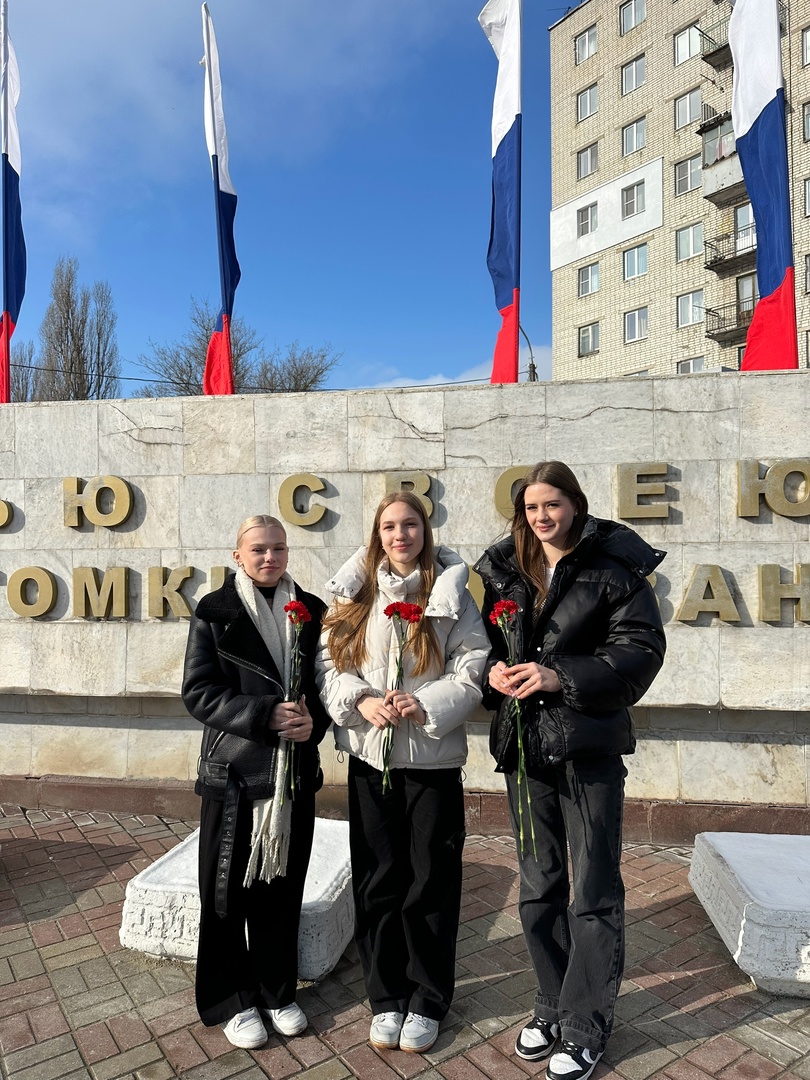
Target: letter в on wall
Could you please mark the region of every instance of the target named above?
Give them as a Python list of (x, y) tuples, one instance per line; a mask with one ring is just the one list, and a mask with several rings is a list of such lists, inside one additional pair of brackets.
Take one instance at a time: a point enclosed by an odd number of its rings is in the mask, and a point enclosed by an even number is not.
[(148, 568), (148, 616), (158, 618), (165, 618), (167, 602), (173, 614), (179, 617), (187, 617), (192, 614), (189, 604), (180, 591), (183, 582), (193, 576), (193, 568), (189, 566), (172, 569), (166, 578), (166, 568), (162, 566)]
[(810, 622), (810, 564), (797, 564), (795, 582), (781, 583), (781, 566), (773, 564), (763, 564), (758, 567), (759, 589), (759, 620), (770, 622), (781, 622), (782, 601), (796, 601), (795, 619), (802, 622)]
[[(738, 462), (738, 517), (758, 517), (760, 512), (759, 500), (762, 495), (768, 507), (780, 517), (801, 517), (810, 514), (810, 459), (784, 459), (776, 462), (766, 469), (764, 477), (759, 477), (759, 462), (755, 460), (742, 460)], [(784, 487), (788, 478), (792, 473), (803, 477), (804, 496), (794, 501), (787, 498)]]
[(531, 466), (523, 465), (510, 467), (500, 474), (496, 482), (494, 492), (494, 501), (497, 512), (506, 519), (512, 519), (514, 507), (512, 492), (515, 484), (526, 476)]
[(300, 489), (307, 489), (311, 493), (323, 491), (326, 486), (323, 480), (311, 473), (301, 473), (286, 478), (279, 487), (278, 496), (279, 511), (283, 519), (291, 524), (302, 526), (314, 525), (322, 519), (326, 512), (326, 508), (321, 505), (310, 503), (308, 510), (300, 510), (295, 507), (295, 496)]
[[(10, 606), (17, 616), (34, 617), (46, 614), (54, 607), (57, 596), (56, 579), (50, 571), (40, 567), (23, 567), (12, 573), (7, 584), (7, 595)], [(29, 582), (34, 584), (37, 590), (37, 599), (29, 602), (27, 594)]]
[(725, 622), (739, 622), (741, 617), (720, 566), (711, 564), (695, 566), (687, 591), (675, 616), (676, 621), (687, 622), (695, 620), (701, 612), (712, 613)]
[(115, 567), (104, 570), (100, 586), (98, 578), (99, 571), (92, 567), (76, 567), (73, 571), (73, 617), (118, 618), (127, 618), (129, 613), (128, 578), (128, 567)]
[(0, 500), (0, 528), (4, 528), (12, 522), (14, 513), (12, 504), (4, 500)]
[[(84, 487), (81, 477), (67, 477), (63, 481), (64, 524), (69, 527), (79, 527), (82, 523), (82, 515), (95, 526), (112, 527), (124, 523), (131, 514), (134, 504), (131, 488), (124, 479), (114, 476), (102, 476), (91, 479)], [(112, 492), (112, 507), (107, 511), (102, 511), (100, 496), (104, 490)]]
[(618, 516), (623, 519), (631, 519), (667, 518), (669, 514), (669, 506), (666, 502), (648, 503), (639, 503), (639, 497), (666, 495), (666, 484), (662, 482), (642, 482), (641, 476), (666, 476), (669, 470), (668, 464), (663, 462), (650, 463), (618, 464), (617, 469), (618, 499)]
[(401, 491), (409, 491), (417, 496), (423, 504), (428, 518), (432, 516), (434, 508), (432, 500), (428, 496), (431, 480), (429, 475), (421, 471), (409, 472), (388, 472), (384, 474), (385, 494)]

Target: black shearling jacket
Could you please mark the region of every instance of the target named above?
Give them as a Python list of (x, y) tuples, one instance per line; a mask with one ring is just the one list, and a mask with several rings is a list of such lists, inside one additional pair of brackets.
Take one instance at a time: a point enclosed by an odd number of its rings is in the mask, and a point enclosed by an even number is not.
[[(632, 753), (636, 745), (630, 707), (641, 698), (652, 683), (663, 662), (666, 644), (656, 598), (646, 578), (666, 555), (654, 549), (635, 532), (621, 524), (588, 516), (578, 545), (558, 562), (544, 606), (533, 626), (534, 587), (519, 573), (512, 536), (489, 548), (475, 566), (485, 585), (484, 619), (493, 646), (492, 661), (507, 660), (507, 647), (501, 630), (488, 619), (497, 600), (515, 600), (520, 610), (512, 625), (512, 653), (515, 663), (534, 661), (555, 670), (561, 683), (561, 691), (536, 693), (521, 703), (527, 764), (539, 767), (581, 757)], [(511, 772), (517, 768), (516, 703), (485, 684), (484, 704), (495, 710), (489, 741), (498, 771)]]
[[(221, 588), (201, 598), (190, 623), (181, 696), (190, 714), (205, 726), (195, 791), (204, 797), (223, 800), (228, 780), (239, 785), (248, 800), (272, 797), (275, 762), (280, 740), (278, 734), (267, 727), (273, 708), (284, 699), (282, 677), (235, 588), (235, 577), (232, 573)], [(317, 745), (323, 738), (331, 720), (321, 703), (314, 679), (314, 662), (325, 605), (319, 598), (296, 587), (296, 598), (305, 604), (312, 617), (301, 629), (302, 689), (314, 725), (309, 741), (296, 744), (296, 782), (302, 789), (318, 790), (323, 782)]]

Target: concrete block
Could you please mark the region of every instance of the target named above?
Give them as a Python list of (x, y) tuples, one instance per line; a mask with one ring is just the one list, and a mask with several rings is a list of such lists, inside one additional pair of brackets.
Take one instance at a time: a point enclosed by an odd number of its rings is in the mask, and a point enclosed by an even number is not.
[(546, 452), (548, 458), (564, 460), (578, 472), (577, 464), (599, 461), (615, 463), (633, 461), (653, 461), (653, 434), (652, 383), (650, 379), (640, 378), (584, 383), (554, 383), (546, 385)]
[(383, 461), (389, 470), (442, 469), (445, 465), (445, 443), (443, 405), (444, 396), (433, 391), (391, 391), (355, 392), (348, 398), (348, 435), (349, 469), (358, 471), (377, 470)]
[(810, 836), (723, 832), (706, 832), (697, 835), (689, 877), (690, 883), (736, 962), (758, 987), (771, 993), (810, 998)]
[(255, 425), (251, 399), (246, 406), (239, 395), (231, 396), (189, 398), (184, 400), (182, 406), (184, 433), (184, 453), (183, 470), (186, 476), (194, 474), (253, 474), (256, 470)]
[[(127, 886), (120, 935), (121, 945), (155, 956), (165, 956), (181, 960), (193, 960), (196, 956), (199, 926), (198, 861), (199, 833), (198, 829), (176, 847), (130, 881)], [(334, 968), (352, 938), (354, 919), (347, 822), (316, 818), (312, 854), (305, 886), (298, 941), (299, 978), (316, 982)]]
[(331, 474), (348, 470), (348, 440), (347, 423), (349, 395), (304, 393), (279, 395), (256, 396), (254, 400), (256, 443), (256, 470), (260, 473), (280, 473), (290, 475), (303, 471), (302, 463), (308, 460), (318, 465), (305, 471), (322, 471)]
[(121, 400), (100, 402), (98, 409), (99, 447), (99, 466), (101, 473), (126, 476), (135, 475), (180, 475), (183, 470), (183, 432), (181, 399), (158, 398), (145, 400)]

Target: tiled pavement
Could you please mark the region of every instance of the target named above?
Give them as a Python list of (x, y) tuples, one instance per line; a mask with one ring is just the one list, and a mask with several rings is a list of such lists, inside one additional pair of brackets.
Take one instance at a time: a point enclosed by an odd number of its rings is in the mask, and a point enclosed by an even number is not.
[[(312, 1023), (302, 1038), (274, 1038), (257, 1053), (232, 1049), (219, 1029), (205, 1029), (196, 1018), (190, 967), (151, 960), (122, 949), (117, 939), (125, 882), (190, 831), (192, 822), (96, 813), (26, 812), (9, 805), (0, 810), (0, 1074), (14, 1080), (138, 1080), (307, 1077), (325, 1080), (356, 1076), (364, 1080), (522, 1080), (543, 1070), (513, 1056), (514, 1035), (532, 1007), (534, 987), (517, 918), (516, 860), (512, 838), (469, 838), (466, 846), (463, 921), (459, 942), (457, 991), (453, 1009), (432, 1052), (425, 1056), (371, 1050), (366, 1041), (369, 1016), (355, 953), (351, 947), (329, 978), (298, 993)], [(779, 998), (754, 989), (734, 964), (686, 882), (689, 851), (627, 845), (623, 862), (628, 892), (628, 961), (615, 1031), (594, 1078), (690, 1080), (810, 1080), (810, 1000)]]

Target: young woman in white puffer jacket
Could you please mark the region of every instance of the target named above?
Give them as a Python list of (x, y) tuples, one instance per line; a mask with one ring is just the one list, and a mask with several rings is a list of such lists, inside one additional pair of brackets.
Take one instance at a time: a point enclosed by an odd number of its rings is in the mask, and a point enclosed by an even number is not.
[[(468, 567), (454, 551), (434, 545), (423, 503), (409, 492), (386, 495), (377, 509), (368, 546), (360, 549), (326, 586), (336, 597), (326, 617), (317, 676), (325, 705), (333, 720), (337, 747), (349, 753), (349, 818), (357, 944), (373, 1015), (369, 1039), (374, 1047), (424, 1052), (432, 1046), (452, 1000), (461, 892), (461, 860), (465, 831), (461, 769), (467, 754), (465, 721), (481, 699), (481, 684), (490, 644), (480, 615), (467, 587)], [(409, 627), (400, 687), (395, 690), (400, 641), (396, 620), (384, 615), (387, 606), (400, 602), (419, 605), (423, 616)], [(393, 742), (387, 775), (384, 771), (384, 746), (393, 731)]]

